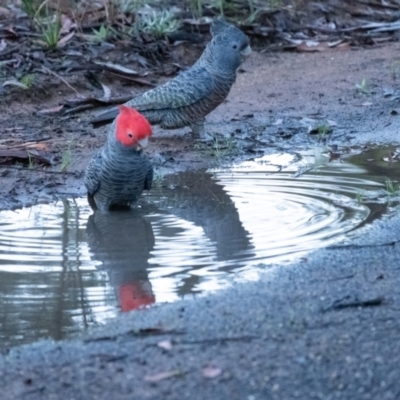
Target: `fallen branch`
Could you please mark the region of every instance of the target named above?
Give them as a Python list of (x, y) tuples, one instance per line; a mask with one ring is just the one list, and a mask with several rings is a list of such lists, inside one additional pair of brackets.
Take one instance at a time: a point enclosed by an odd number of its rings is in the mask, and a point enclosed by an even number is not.
[(156, 85), (144, 78), (139, 76), (137, 72), (116, 64), (108, 63), (93, 62), (93, 63), (79, 65), (67, 68), (69, 72), (80, 71), (106, 71), (115, 76), (121, 79), (124, 79), (142, 85), (146, 86), (155, 87)]
[(127, 96), (110, 98), (98, 98), (92, 97), (73, 100), (67, 101), (63, 104), (59, 106), (48, 109), (39, 110), (37, 114), (55, 114), (60, 113), (64, 115), (67, 115), (84, 111), (90, 109), (102, 107), (109, 105), (115, 105), (122, 104), (128, 101), (132, 98), (132, 94)]
[(82, 95), (74, 88), (63, 78), (53, 71), (52, 71), (46, 67), (43, 66), (41, 67), (43, 72), (52, 74), (53, 75), (59, 79), (71, 89), (80, 97), (82, 97)]
[(333, 250), (340, 249), (361, 248), (374, 247), (393, 246), (400, 242), (400, 238), (399, 240), (394, 240), (394, 241), (375, 244), (366, 244), (362, 245), (352, 244), (346, 245), (328, 246), (324, 248), (326, 249)]
[(4, 166), (0, 165), (0, 169), (8, 169), (21, 170), (26, 171), (43, 173), (56, 174), (64, 175), (67, 174), (72, 175), (76, 175), (76, 172), (60, 171), (48, 170), (42, 169), (44, 170), (40, 170), (36, 168), (14, 167), (16, 166)]
[(52, 165), (52, 164), (51, 160), (38, 153), (37, 151), (30, 151), (27, 149), (22, 150), (14, 149), (8, 149), (4, 150), (0, 149), (0, 158), (9, 158), (13, 159), (15, 158), (27, 160), (31, 159), (35, 159), (40, 161), (48, 165)]
[(358, 300), (358, 299), (351, 301), (347, 301), (351, 296), (347, 296), (342, 299), (334, 301), (331, 305), (321, 310), (323, 312), (334, 310), (339, 310), (347, 308), (362, 308), (380, 306), (384, 304), (385, 297), (379, 296), (375, 298), (364, 300)]

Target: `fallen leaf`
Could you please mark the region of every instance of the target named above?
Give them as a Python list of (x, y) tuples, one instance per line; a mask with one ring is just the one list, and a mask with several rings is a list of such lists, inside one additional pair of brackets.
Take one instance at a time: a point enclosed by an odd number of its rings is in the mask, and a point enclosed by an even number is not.
[(158, 343), (158, 347), (162, 348), (166, 350), (171, 350), (173, 346), (172, 345), (171, 341), (169, 340), (163, 340)]
[(60, 105), (52, 108), (40, 110), (39, 109), (38, 114), (48, 114), (57, 113), (63, 109), (64, 107), (64, 105)]
[(7, 43), (3, 38), (0, 43), (0, 52), (4, 50), (7, 46)]
[(318, 52), (325, 51), (329, 49), (329, 44), (326, 42), (319, 42), (308, 40), (307, 41), (303, 41), (297, 46), (297, 50), (301, 52)]
[(384, 92), (383, 96), (385, 97), (389, 97), (394, 95), (395, 93), (395, 92), (394, 88), (384, 88)]
[(25, 159), (27, 160), (31, 158), (36, 159), (46, 164), (50, 165), (52, 164), (51, 160), (39, 154), (35, 149), (30, 151), (25, 150), (9, 149), (11, 150), (4, 149), (6, 150), (0, 150), (0, 157), (10, 158), (15, 159)]
[(152, 375), (148, 375), (144, 377), (144, 380), (147, 382), (156, 382), (173, 377), (181, 374), (182, 373), (178, 370), (174, 370), (172, 371), (159, 373), (159, 374)]
[(73, 39), (72, 38), (75, 34), (75, 32), (73, 31), (59, 40), (57, 44), (57, 48), (61, 48), (65, 46), (69, 40)]
[(104, 93), (103, 99), (107, 101), (110, 100), (111, 96), (111, 89), (107, 86), (106, 85), (101, 83), (102, 88)]
[(15, 32), (14, 27), (10, 25), (8, 26), (7, 26), (3, 28), (4, 30), (5, 31), (12, 34), (13, 36), (18, 37), (19, 37), (19, 34)]
[(328, 161), (329, 163), (335, 160), (340, 160), (341, 156), (341, 153), (337, 153), (330, 151), (329, 152), (329, 161)]
[[(334, 48), (337, 50), (345, 50), (343, 51), (349, 50), (351, 49), (350, 44), (349, 42), (343, 42), (345, 43), (341, 43), (337, 45), (336, 44)], [(332, 47), (331, 45), (330, 47)]]
[(4, 7), (0, 6), (0, 17), (8, 18), (10, 16), (11, 12), (10, 10)]
[(98, 65), (106, 67), (108, 70), (117, 72), (121, 72), (125, 74), (134, 75), (138, 75), (140, 74), (136, 71), (115, 63), (107, 62), (94, 61), (95, 64)]
[(299, 121), (302, 126), (308, 126), (313, 125), (317, 122), (315, 121), (317, 120), (306, 117), (304, 117)]
[(28, 142), (21, 145), (22, 146), (28, 149), (33, 149), (43, 151), (48, 151), (49, 149), (46, 143), (41, 142), (41, 143)]
[(388, 162), (390, 166), (393, 164), (394, 160), (395, 153), (393, 151), (389, 151), (387, 157), (383, 157), (383, 161)]
[(212, 379), (220, 375), (222, 371), (221, 369), (215, 366), (211, 365), (208, 365), (204, 367), (202, 371), (203, 371), (203, 376), (207, 378)]
[(341, 39), (338, 40), (333, 42), (328, 42), (328, 46), (332, 48), (333, 47), (335, 47), (343, 43), (344, 41)]
[(24, 84), (15, 79), (11, 79), (4, 82), (2, 86), (4, 87), (7, 86), (16, 86), (23, 89), (28, 89), (28, 87)]
[(48, 147), (46, 143), (42, 142), (24, 142), (26, 143), (21, 143), (7, 147), (7, 150), (15, 149), (19, 150), (26, 149), (33, 149), (37, 150), (46, 151), (48, 150)]
[(72, 21), (67, 15), (63, 14), (62, 13), (61, 20), (61, 26), (60, 33), (68, 33), (72, 30), (70, 29), (76, 28), (77, 24), (72, 22)]

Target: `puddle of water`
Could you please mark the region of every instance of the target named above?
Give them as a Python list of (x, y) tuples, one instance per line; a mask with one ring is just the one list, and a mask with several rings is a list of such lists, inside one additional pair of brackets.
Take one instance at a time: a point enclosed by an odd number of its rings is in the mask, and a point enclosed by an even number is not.
[(45, 337), (60, 339), (113, 317), (121, 310), (126, 311), (148, 305), (221, 288), (235, 280), (257, 279), (259, 272), (265, 269), (265, 264), (288, 261), (313, 249), (334, 243), (365, 224), (383, 215), (388, 209), (387, 197), (383, 191), (385, 177), (393, 179), (399, 174), (399, 163), (382, 161), (388, 149), (377, 149), (370, 153), (352, 156), (341, 162), (328, 163), (328, 156), (315, 151), (296, 156), (286, 154), (267, 156), (252, 162), (245, 162), (229, 170), (218, 169), (206, 172), (190, 172), (165, 178), (163, 188), (155, 188), (139, 208), (130, 212), (92, 213), (85, 198), (0, 213), (0, 347), (29, 342)]

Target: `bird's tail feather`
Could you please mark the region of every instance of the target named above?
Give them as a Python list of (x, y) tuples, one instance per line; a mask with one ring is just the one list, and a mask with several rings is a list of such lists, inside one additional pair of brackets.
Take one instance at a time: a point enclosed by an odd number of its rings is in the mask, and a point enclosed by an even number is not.
[(89, 121), (93, 126), (95, 128), (105, 125), (113, 121), (118, 115), (119, 111), (117, 107), (113, 107), (113, 108), (107, 110), (95, 116)]

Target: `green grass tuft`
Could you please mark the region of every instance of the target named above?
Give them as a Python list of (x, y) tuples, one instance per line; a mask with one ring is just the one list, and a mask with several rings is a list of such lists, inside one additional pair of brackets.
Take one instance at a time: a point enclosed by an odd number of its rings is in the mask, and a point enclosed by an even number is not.
[(157, 11), (159, 12), (154, 11), (150, 13), (141, 15), (138, 22), (138, 30), (152, 35), (158, 38), (162, 37), (169, 33), (176, 31), (180, 26), (180, 22), (175, 18), (175, 14), (169, 10)]
[(101, 25), (101, 27), (97, 30), (94, 29), (92, 30), (93, 34), (93, 41), (100, 43), (112, 38), (114, 34), (112, 28), (108, 27), (110, 26)]
[(65, 171), (70, 166), (72, 157), (72, 153), (71, 149), (72, 141), (70, 141), (68, 147), (63, 154), (62, 157), (60, 169), (61, 172)]

